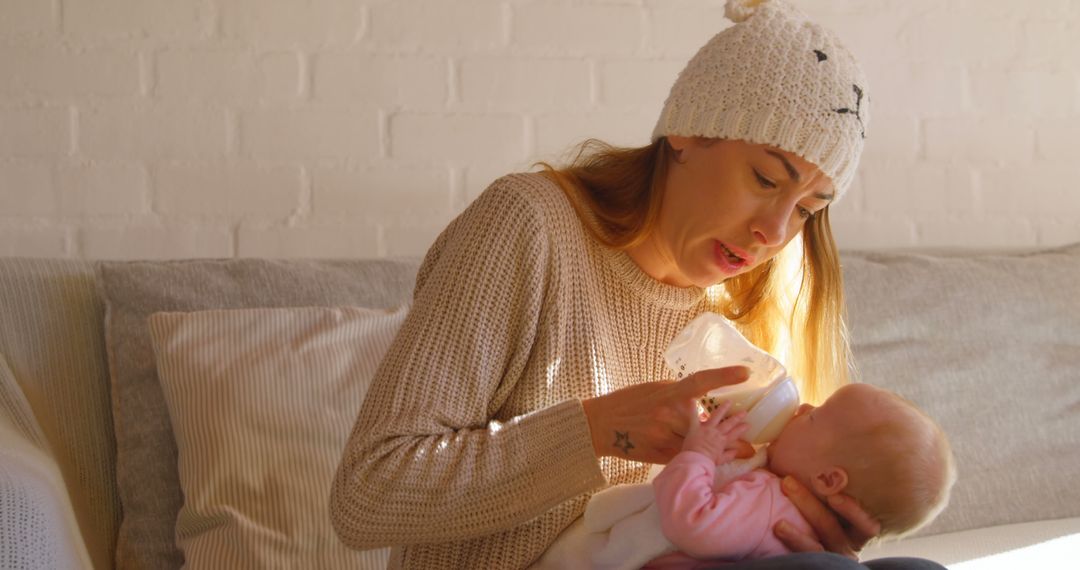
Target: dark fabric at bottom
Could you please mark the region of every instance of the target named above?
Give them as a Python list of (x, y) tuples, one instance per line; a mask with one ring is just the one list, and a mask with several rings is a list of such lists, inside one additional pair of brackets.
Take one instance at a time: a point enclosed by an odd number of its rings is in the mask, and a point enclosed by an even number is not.
[(786, 570), (790, 569), (811, 570), (945, 570), (944, 566), (932, 561), (915, 558), (887, 558), (858, 562), (842, 556), (830, 553), (800, 553), (716, 566), (716, 570)]

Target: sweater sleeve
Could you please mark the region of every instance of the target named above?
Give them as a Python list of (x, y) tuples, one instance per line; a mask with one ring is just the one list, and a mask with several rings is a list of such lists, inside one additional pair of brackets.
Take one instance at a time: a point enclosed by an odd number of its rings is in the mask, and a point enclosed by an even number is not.
[(516, 417), (493, 420), (514, 389), (527, 365), (549, 294), (552, 246), (542, 211), (504, 178), (488, 189), (439, 236), (420, 268), (412, 309), (379, 368), (342, 456), (331, 495), (331, 516), (340, 539), (354, 548), (461, 541), (504, 531), (528, 521), (568, 499), (605, 484), (592, 447), (587, 421), (580, 400), (569, 400)]
[(718, 489), (714, 489), (715, 466), (710, 458), (696, 452), (680, 452), (653, 481), (663, 534), (681, 551), (694, 558), (703, 560), (712, 559), (738, 560), (750, 556), (772, 532), (773, 492), (769, 485), (768, 475), (760, 471), (752, 472), (729, 483)]

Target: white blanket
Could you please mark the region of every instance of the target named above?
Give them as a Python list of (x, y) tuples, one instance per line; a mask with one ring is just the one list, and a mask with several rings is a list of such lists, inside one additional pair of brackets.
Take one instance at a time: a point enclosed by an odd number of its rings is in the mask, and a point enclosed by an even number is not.
[(76, 521), (62, 476), (40, 427), (35, 420), (29, 406), (4, 357), (0, 353), (0, 506), (0, 543), (3, 547), (3, 561), (15, 568), (92, 568), (91, 562)]
[[(581, 570), (592, 569), (615, 570), (633, 570), (658, 557), (677, 550), (663, 533), (651, 483), (612, 486), (593, 495), (583, 515), (563, 531), (538, 562), (530, 568), (537, 570)], [(765, 466), (766, 453), (761, 447), (755, 455), (747, 459), (734, 461), (718, 466), (713, 488), (720, 488), (729, 481), (750, 471)]]

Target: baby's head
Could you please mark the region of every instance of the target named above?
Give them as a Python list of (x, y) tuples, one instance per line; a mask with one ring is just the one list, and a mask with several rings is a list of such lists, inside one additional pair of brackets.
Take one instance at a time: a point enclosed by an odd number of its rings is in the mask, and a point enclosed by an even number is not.
[(839, 389), (820, 408), (804, 404), (768, 449), (769, 469), (781, 476), (794, 476), (821, 498), (841, 492), (856, 498), (864, 508), (882, 524), (881, 537), (903, 535), (914, 531), (931, 521), (946, 505), (956, 476), (953, 455), (944, 433), (932, 419), (908, 401), (893, 393), (867, 384), (851, 384)]

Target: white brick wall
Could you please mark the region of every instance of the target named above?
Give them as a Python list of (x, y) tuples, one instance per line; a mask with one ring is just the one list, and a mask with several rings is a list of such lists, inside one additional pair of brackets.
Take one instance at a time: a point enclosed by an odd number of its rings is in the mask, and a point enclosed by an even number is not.
[(149, 39), (154, 44), (207, 39), (211, 37), (214, 24), (214, 3), (200, 0), (60, 0), (58, 14), (64, 36), (81, 42), (114, 41)]
[[(265, 257), (360, 257), (422, 254), (444, 225), (496, 177), (542, 160), (557, 161), (569, 146), (591, 136), (626, 145), (645, 144), (672, 79), (698, 47), (724, 25), (721, 0), (79, 0), (0, 0), (0, 255), (106, 258)], [(1080, 0), (792, 0), (845, 38), (867, 67), (874, 113), (865, 159), (852, 194), (835, 208), (833, 219), (841, 246), (887, 248), (927, 246), (1038, 246), (1080, 241), (1080, 190), (1075, 183), (1080, 143)]]

